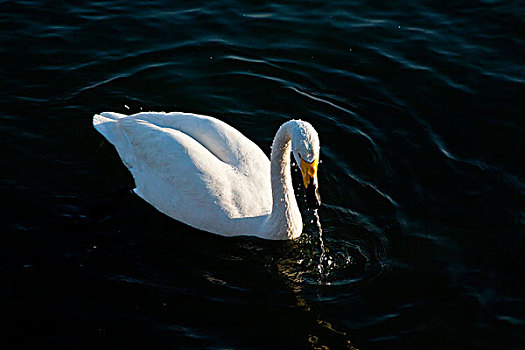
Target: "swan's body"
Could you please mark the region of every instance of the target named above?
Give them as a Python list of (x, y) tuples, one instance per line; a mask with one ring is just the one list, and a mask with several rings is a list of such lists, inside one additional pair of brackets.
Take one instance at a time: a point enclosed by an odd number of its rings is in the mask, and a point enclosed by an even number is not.
[(277, 133), (272, 146), (271, 163), (260, 148), (234, 128), (212, 117), (183, 113), (141, 113), (130, 116), (109, 112), (94, 116), (93, 122), (96, 129), (114, 145), (123, 161), (133, 175), (136, 185), (135, 192), (141, 197), (160, 211), (169, 216), (199, 229), (227, 236), (252, 235), (270, 239), (288, 239), (298, 237), (302, 231), (302, 219), (294, 195), (290, 172), (290, 154), (292, 138), (303, 136), (313, 147), (297, 142), (303, 156), (301, 162), (316, 166), (319, 150), (317, 135), (309, 123), (298, 121), (284, 123)]

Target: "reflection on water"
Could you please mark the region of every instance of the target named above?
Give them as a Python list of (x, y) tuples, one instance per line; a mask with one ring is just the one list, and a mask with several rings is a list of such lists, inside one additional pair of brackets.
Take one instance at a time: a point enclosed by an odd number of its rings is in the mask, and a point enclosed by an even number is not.
[[(305, 227), (305, 231), (301, 237), (290, 245), (293, 245), (284, 252), (284, 256), (278, 258), (279, 271), (296, 284), (335, 286), (351, 285), (365, 279), (369, 279), (381, 273), (386, 263), (380, 260), (380, 252), (376, 249), (385, 249), (378, 246), (363, 243), (359, 240), (354, 240), (360, 231), (368, 232), (366, 228), (357, 226), (354, 231), (337, 232), (337, 227), (327, 225), (324, 231), (321, 225), (321, 218), (317, 209), (303, 214), (308, 223)], [(324, 212), (329, 213), (328, 207)]]
[[(313, 348), (321, 348), (326, 347), (329, 343), (332, 347), (357, 350), (352, 344), (350, 337), (348, 333), (337, 329), (329, 322), (315, 315), (315, 312), (310, 305), (313, 301), (307, 291), (303, 290), (304, 286), (311, 284), (325, 287), (329, 286), (333, 283), (327, 280), (332, 269), (343, 268), (343, 265), (336, 266), (324, 244), (321, 225), (318, 210), (314, 208), (313, 213), (312, 225), (315, 220), (315, 229), (309, 231), (301, 236), (301, 238), (293, 243), (294, 247), (285, 251), (288, 252), (294, 251), (297, 254), (290, 258), (279, 259), (271, 265), (266, 265), (271, 269), (277, 269), (278, 273), (283, 276), (285, 285), (293, 291), (296, 299), (296, 305), (307, 313), (311, 317), (315, 317), (315, 322), (318, 327), (312, 330), (308, 335), (308, 344)], [(346, 262), (350, 262), (349, 255)], [(297, 260), (297, 255), (302, 257)]]

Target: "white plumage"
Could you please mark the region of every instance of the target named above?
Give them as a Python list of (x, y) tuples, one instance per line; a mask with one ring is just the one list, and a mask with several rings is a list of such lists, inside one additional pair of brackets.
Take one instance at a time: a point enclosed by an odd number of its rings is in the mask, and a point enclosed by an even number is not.
[(288, 239), (298, 237), (302, 231), (302, 220), (293, 192), (290, 173), (290, 152), (292, 148), (298, 164), (302, 159), (309, 164), (317, 164), (319, 152), (318, 135), (310, 124), (302, 121), (290, 121), (281, 126), (272, 144), (272, 164), (259, 147), (231, 126), (212, 117), (186, 113), (159, 113), (155, 112), (141, 113), (129, 116), (111, 112), (94, 115), (93, 125), (117, 150), (121, 158), (134, 177), (136, 185), (135, 192), (158, 210), (169, 216), (199, 229), (227, 236), (252, 235), (270, 239)]

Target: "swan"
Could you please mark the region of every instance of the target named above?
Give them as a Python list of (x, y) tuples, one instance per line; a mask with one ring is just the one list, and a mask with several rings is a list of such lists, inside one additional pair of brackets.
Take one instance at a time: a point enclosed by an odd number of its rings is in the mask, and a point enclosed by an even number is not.
[(198, 229), (226, 236), (251, 235), (274, 240), (294, 239), (301, 235), (303, 227), (302, 219), (292, 185), (290, 163), (292, 153), (301, 171), (309, 207), (317, 208), (321, 205), (318, 189), (317, 169), (320, 149), (318, 134), (310, 123), (300, 120), (288, 120), (278, 130), (272, 144), (271, 161), (257, 145), (231, 126), (213, 117), (181, 112), (144, 112), (128, 115), (111, 112), (104, 112), (93, 116), (93, 125), (116, 149), (123, 162), (133, 175), (136, 187), (134, 192), (161, 212), (175, 219)]

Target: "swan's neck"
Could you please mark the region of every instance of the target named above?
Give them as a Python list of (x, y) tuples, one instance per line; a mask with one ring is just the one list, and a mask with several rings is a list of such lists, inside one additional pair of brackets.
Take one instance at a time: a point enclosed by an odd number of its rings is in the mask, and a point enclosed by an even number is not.
[(271, 183), (273, 203), (269, 226), (272, 230), (272, 236), (278, 239), (288, 239), (298, 237), (302, 231), (302, 218), (294, 194), (291, 176), (290, 161), (291, 155), (291, 123), (285, 123), (278, 131), (273, 141), (271, 155)]

